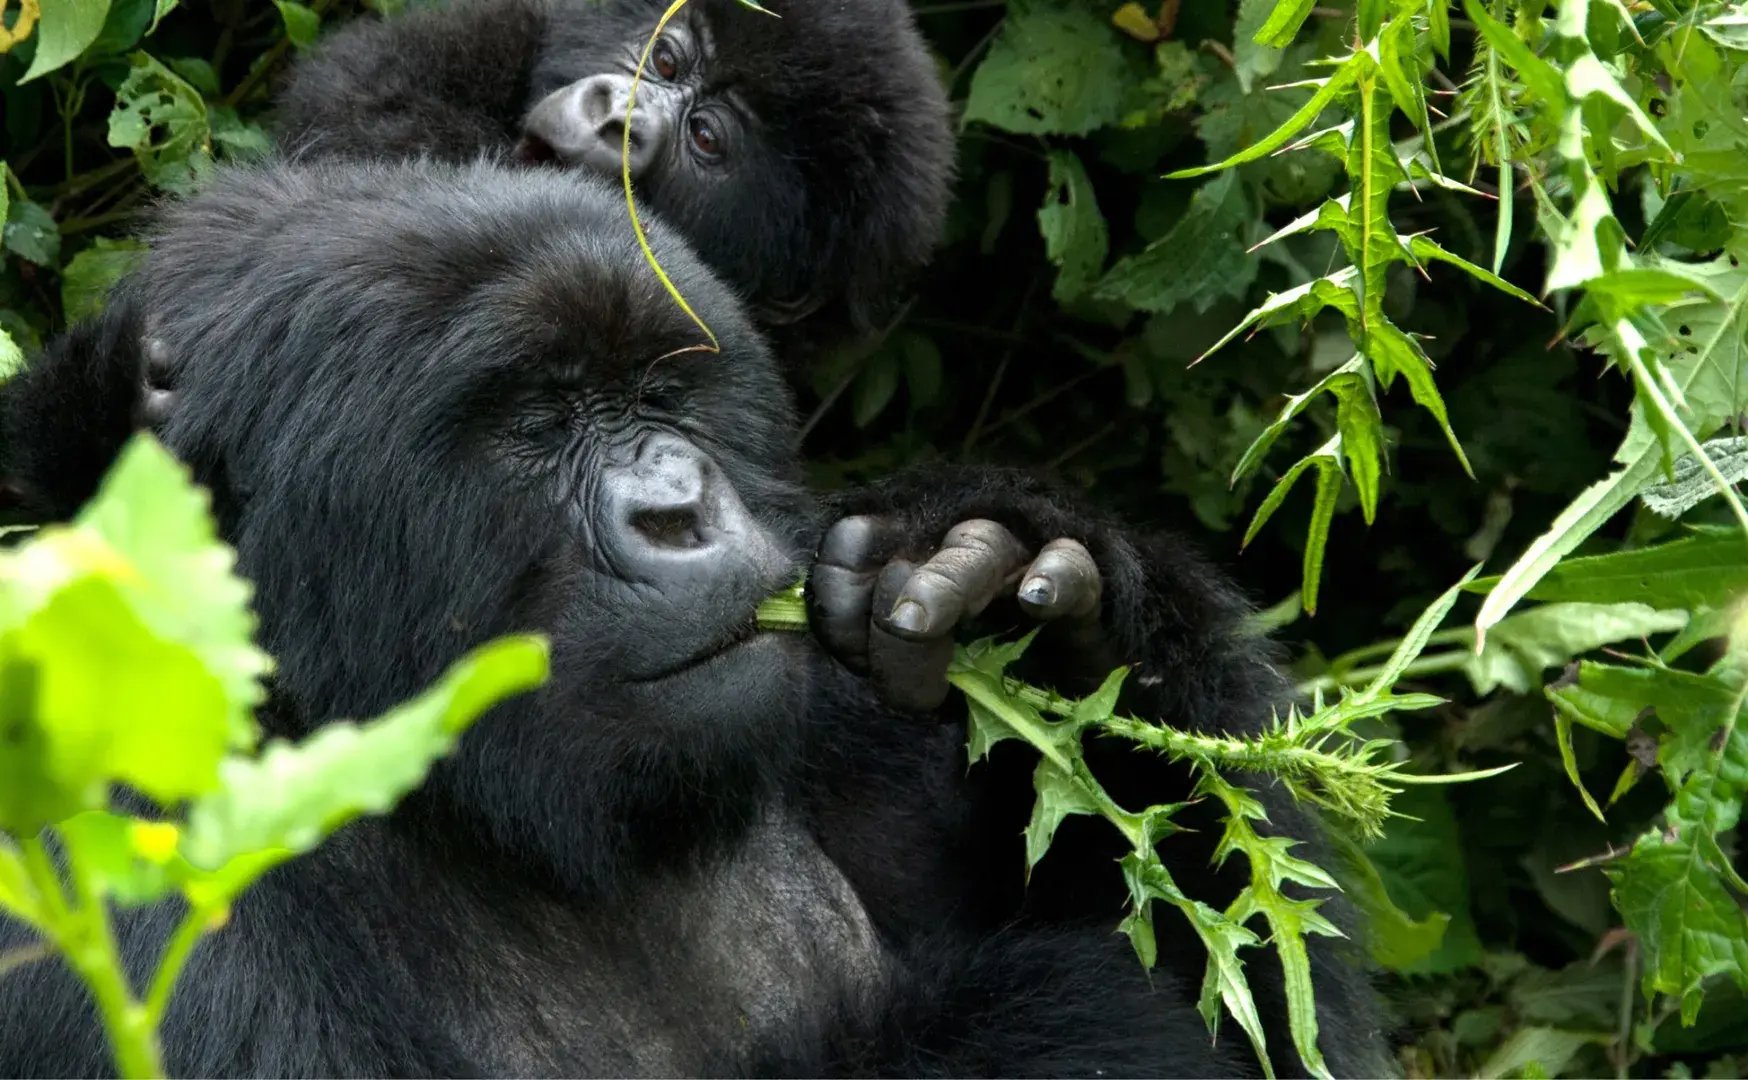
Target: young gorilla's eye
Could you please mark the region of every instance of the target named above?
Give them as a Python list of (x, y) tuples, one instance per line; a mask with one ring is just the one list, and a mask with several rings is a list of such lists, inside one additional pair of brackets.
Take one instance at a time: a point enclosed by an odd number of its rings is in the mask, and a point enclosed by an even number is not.
[(672, 80), (678, 73), (679, 66), (676, 54), (666, 40), (662, 39), (657, 42), (652, 51), (650, 61), (651, 67), (658, 76), (664, 80)]
[(708, 160), (719, 160), (723, 155), (724, 149), (717, 127), (705, 116), (695, 114), (688, 119), (688, 128), (693, 145)]

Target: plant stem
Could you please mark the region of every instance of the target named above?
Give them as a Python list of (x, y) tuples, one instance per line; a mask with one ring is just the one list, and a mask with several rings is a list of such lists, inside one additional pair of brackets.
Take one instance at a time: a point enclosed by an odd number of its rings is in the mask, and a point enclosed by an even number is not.
[(44, 903), (47, 931), (92, 994), (121, 1075), (129, 1080), (164, 1076), (154, 1025), (130, 989), (111, 927), (107, 905), (94, 887), (90, 875), (77, 864), (76, 854), (69, 849), (69, 878), (73, 887), (73, 902), (68, 904), (61, 878), (39, 836), (22, 841), (27, 872)]

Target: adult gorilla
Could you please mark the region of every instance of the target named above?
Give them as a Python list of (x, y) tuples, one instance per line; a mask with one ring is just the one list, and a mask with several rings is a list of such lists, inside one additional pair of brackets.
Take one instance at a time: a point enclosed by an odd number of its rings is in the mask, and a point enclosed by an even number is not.
[[(1140, 665), (1129, 707), (1183, 725), (1249, 727), (1281, 687), (1226, 584), (1170, 539), (1131, 536), (1016, 474), (934, 468), (846, 498), (828, 516), (800, 486), (792, 410), (777, 370), (730, 294), (662, 227), (651, 230), (672, 277), (724, 342), (721, 355), (691, 350), (698, 333), (661, 290), (626, 235), (612, 189), (553, 174), (464, 167), (324, 165), (232, 173), (171, 214), (142, 273), (9, 388), (6, 418), (27, 488), (50, 513), (77, 503), (63, 466), (139, 406), (138, 311), (152, 311), (183, 365), (159, 432), (213, 490), (218, 515), (257, 591), (265, 644), (280, 660), (263, 723), (282, 736), (387, 706), (423, 686), (463, 649), (508, 629), (541, 628), (554, 641), (551, 685), (492, 712), (409, 803), (272, 872), (196, 952), (165, 1024), (174, 1072), (199, 1075), (767, 1074), (1240, 1075), (1255, 1071), (1243, 1039), (1211, 1045), (1193, 1006), (1202, 957), (1192, 935), (1162, 918), (1162, 965), (1149, 981), (1114, 930), (1123, 890), (1101, 833), (1070, 830), (1025, 886), (1020, 842), (1033, 764), (1023, 749), (966, 772), (960, 711), (916, 712), (945, 696), (937, 662), (956, 624), (990, 598), (1015, 623), (1041, 617), (1057, 684), (1078, 690), (1120, 658)], [(0, 981), (0, 1074), (82, 1075), (104, 1069), (104, 1048), (84, 994), (58, 965), (44, 961)], [(1324, 1044), (1338, 1072), (1371, 1069), (1376, 1031), (1359, 978), (1318, 952)], [(755, 603), (801, 571), (828, 521), (813, 574), (821, 639), (754, 632)], [(126, 919), (122, 946), (136, 963), (157, 953), (175, 913), (156, 909)], [(1213, 900), (1233, 885), (1206, 872), (1207, 847), (1176, 836), (1180, 882)], [(1289, 1056), (1281, 996), (1262, 961), (1252, 965), (1278, 1056)], [(1154, 799), (1181, 794), (1182, 777), (1161, 769), (1147, 780)], [(1270, 802), (1278, 824), (1308, 829), (1288, 805)], [(0, 951), (24, 943), (17, 925), (0, 929)], [(1128, 752), (1097, 767), (1158, 763)]]

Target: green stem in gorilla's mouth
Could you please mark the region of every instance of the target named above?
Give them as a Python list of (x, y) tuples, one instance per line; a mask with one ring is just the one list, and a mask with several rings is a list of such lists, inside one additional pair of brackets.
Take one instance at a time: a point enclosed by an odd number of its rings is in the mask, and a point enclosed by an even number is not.
[(809, 628), (804, 597), (805, 578), (764, 600), (757, 608), (756, 618), (758, 629), (766, 631), (804, 632)]

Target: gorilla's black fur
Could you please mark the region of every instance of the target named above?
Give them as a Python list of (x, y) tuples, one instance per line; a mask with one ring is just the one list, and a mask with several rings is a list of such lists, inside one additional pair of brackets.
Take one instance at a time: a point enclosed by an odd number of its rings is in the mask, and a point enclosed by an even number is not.
[[(721, 355), (685, 350), (698, 336), (639, 259), (610, 188), (583, 178), (531, 171), (328, 163), (229, 174), (168, 216), (143, 270), (124, 283), (100, 320), (72, 331), (6, 389), (5, 422), (39, 507), (65, 512), (90, 493), (77, 457), (129, 419), (141, 384), (142, 311), (181, 361), (162, 437), (212, 490), (219, 519), (256, 586), (264, 643), (280, 661), (262, 722), (282, 736), (385, 707), (423, 687), (466, 647), (506, 630), (540, 628), (554, 641), (551, 685), (486, 716), (420, 792), (388, 818), (361, 821), (263, 880), (193, 956), (163, 1030), (176, 1075), (710, 1074), (1247, 1075), (1256, 1065), (1232, 1027), (1212, 1046), (1194, 1007), (1203, 952), (1173, 913), (1160, 911), (1161, 964), (1149, 979), (1114, 929), (1124, 892), (1103, 823), (1072, 819), (1027, 885), (1021, 843), (1034, 757), (1011, 743), (968, 772), (961, 713), (898, 714), (802, 635), (748, 635), (752, 606), (803, 568), (824, 523), (846, 514), (880, 514), (923, 556), (955, 521), (987, 516), (1032, 545), (1071, 535), (1095, 555), (1104, 580), (1104, 656), (1049, 674), (1077, 692), (1116, 658), (1136, 663), (1125, 709), (1199, 728), (1253, 729), (1283, 688), (1263, 644), (1241, 632), (1242, 603), (1219, 576), (1171, 538), (1132, 535), (1020, 473), (933, 467), (821, 508), (800, 486), (792, 407), (777, 369), (730, 294), (658, 223), (650, 231), (675, 281), (724, 342)], [(55, 961), (0, 978), (0, 1075), (83, 1075), (106, 1070), (105, 1049), (84, 993)], [(1313, 948), (1326, 1051), (1339, 1074), (1373, 1071), (1377, 1032), (1364, 983), (1319, 941)], [(1184, 777), (1148, 756), (1097, 745), (1097, 768), (1131, 804), (1183, 797)], [(1185, 890), (1218, 904), (1244, 869), (1209, 870), (1207, 832), (1165, 840)], [(122, 947), (138, 973), (155, 957), (176, 913), (164, 907), (122, 917)], [(1291, 1061), (1278, 977), (1260, 953), (1249, 966), (1279, 1062)], [(1263, 791), (1275, 825), (1304, 836), (1312, 826), (1275, 792)], [(24, 930), (0, 920), (0, 953), (24, 942)]]
[[(770, 0), (763, 15), (732, 0), (693, 0), (670, 25), (679, 69), (670, 80), (648, 69), (637, 103), (667, 133), (636, 180), (639, 196), (682, 233), (705, 260), (747, 297), (760, 324), (780, 330), (786, 360), (869, 326), (931, 255), (941, 233), (951, 173), (952, 143), (945, 92), (904, 0)], [(452, 6), (355, 23), (332, 34), (296, 65), (278, 100), (280, 142), (291, 154), (395, 161), (422, 156), (463, 163), (484, 154), (507, 154), (518, 144), (531, 109), (559, 89), (592, 77), (603, 79), (605, 154), (588, 154), (578, 165), (619, 175), (620, 97), (667, 0), (460, 0)], [(685, 136), (689, 119), (708, 114), (724, 150), (720, 160), (701, 162)], [(591, 141), (594, 136), (572, 110), (560, 127)]]

